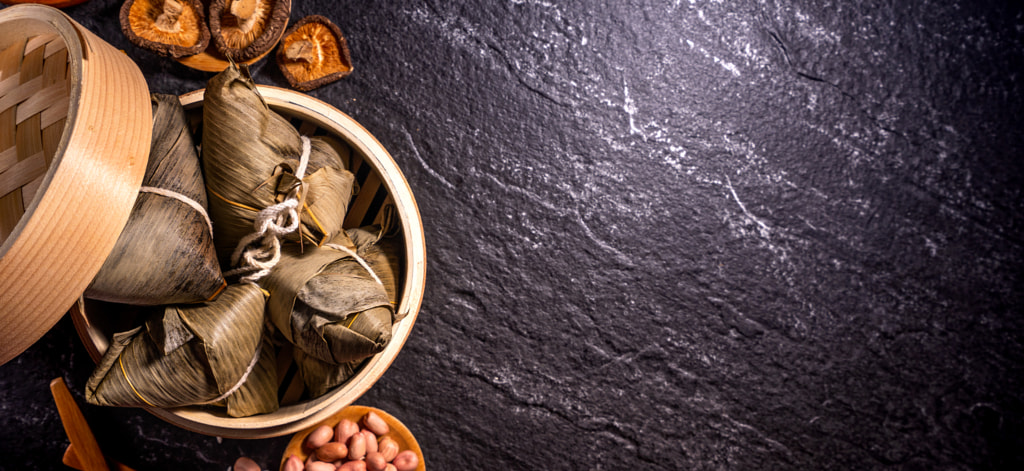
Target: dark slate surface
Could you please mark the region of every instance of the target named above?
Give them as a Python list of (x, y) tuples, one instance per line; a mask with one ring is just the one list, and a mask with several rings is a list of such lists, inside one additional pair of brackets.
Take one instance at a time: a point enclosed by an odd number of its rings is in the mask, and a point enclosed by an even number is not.
[[(411, 339), (383, 379), (358, 402), (387, 409), (415, 431), (431, 470), (475, 469), (1020, 469), (1024, 464), (1024, 323), (1021, 284), (1024, 154), (1021, 130), (1024, 12), (1012, 2), (749, 1), (599, 2), (363, 2), (297, 1), (291, 18), (322, 12), (337, 22), (349, 41), (356, 70), (349, 78), (310, 93), (354, 117), (379, 138), (405, 172), (425, 222), (429, 255), (427, 293)], [(64, 376), (79, 396), (92, 364), (66, 318), (38, 344), (0, 370), (0, 469), (56, 469), (66, 441), (46, 386), (51, 377)], [(140, 469), (225, 469), (242, 453), (273, 467), (288, 440), (220, 440), (179, 430), (141, 411), (84, 407), (107, 452)], [(115, 27), (118, 1), (94, 0), (67, 12), (139, 62), (155, 92), (180, 93), (202, 87), (208, 76), (131, 47)], [(258, 83), (287, 86), (275, 65), (265, 62), (253, 68)]]

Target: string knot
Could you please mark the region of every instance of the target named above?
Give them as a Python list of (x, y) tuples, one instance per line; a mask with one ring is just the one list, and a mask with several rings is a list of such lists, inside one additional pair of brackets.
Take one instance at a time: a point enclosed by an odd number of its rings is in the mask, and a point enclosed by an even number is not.
[(298, 211), (303, 186), (302, 182), (308, 163), (311, 146), (309, 138), (301, 135), (302, 151), (299, 160), (299, 165), (293, 175), (298, 180), (298, 184), (293, 186), (283, 201), (269, 206), (258, 212), (254, 221), (254, 231), (241, 239), (232, 254), (231, 264), (240, 268), (229, 271), (225, 275), (247, 274), (240, 278), (240, 282), (254, 282), (267, 275), (280, 259), (281, 238), (299, 229), (301, 219)]

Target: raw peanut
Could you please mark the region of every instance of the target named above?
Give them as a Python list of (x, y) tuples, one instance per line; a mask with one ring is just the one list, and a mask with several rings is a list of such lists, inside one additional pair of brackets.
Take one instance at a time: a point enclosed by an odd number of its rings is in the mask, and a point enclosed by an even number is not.
[(380, 417), (377, 413), (370, 411), (363, 417), (362, 422), (364, 427), (374, 433), (375, 435), (380, 436), (387, 434), (389, 431), (389, 427), (382, 417)]
[(261, 471), (262, 468), (254, 461), (247, 457), (241, 457), (236, 460), (233, 466), (233, 471)]
[(323, 425), (318, 427), (306, 437), (305, 444), (307, 450), (315, 450), (327, 443), (330, 442), (334, 435), (334, 430), (329, 426)]
[(392, 463), (388, 463), (385, 468), (385, 471), (397, 471), (397, 468)]
[(361, 433), (356, 433), (349, 439), (348, 446), (348, 459), (353, 460), (361, 460), (365, 457), (366, 451), (366, 445), (365, 436)]
[(305, 471), (335, 471), (335, 466), (331, 463), (324, 462), (318, 461), (313, 461), (306, 464)]
[(365, 461), (368, 471), (384, 471), (388, 462), (381, 453), (375, 452), (368, 452)]
[(414, 471), (417, 467), (419, 463), (418, 457), (412, 450), (406, 450), (399, 453), (392, 462), (394, 465), (397, 471)]
[(384, 436), (378, 443), (378, 451), (385, 459), (385, 461), (390, 462), (395, 459), (400, 450), (400, 447), (396, 441), (388, 436)]
[(327, 462), (332, 462), (346, 458), (348, 454), (348, 450), (345, 444), (334, 442), (329, 442), (318, 448), (317, 447), (316, 453), (317, 459)]
[(337, 471), (367, 471), (367, 464), (363, 461), (348, 461), (338, 468), (337, 467)]
[(303, 462), (297, 456), (291, 455), (286, 461), (281, 471), (303, 471), (304, 467)]
[(354, 422), (347, 419), (343, 419), (335, 426), (335, 441), (342, 443), (347, 443), (351, 436), (359, 432), (359, 426)]
[(367, 453), (376, 452), (378, 451), (378, 447), (377, 436), (373, 432), (364, 429), (360, 432), (364, 435), (364, 437), (366, 444), (366, 449)]

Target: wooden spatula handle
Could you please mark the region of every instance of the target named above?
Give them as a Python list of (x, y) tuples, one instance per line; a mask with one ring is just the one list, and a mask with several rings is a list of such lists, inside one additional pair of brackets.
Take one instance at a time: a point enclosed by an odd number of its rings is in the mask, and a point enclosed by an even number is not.
[[(63, 463), (69, 467), (81, 471), (85, 471), (78, 457), (73, 445), (69, 445), (67, 448), (63, 457)], [(132, 468), (116, 461), (111, 460), (107, 460), (109, 466), (112, 471), (137, 471)]]
[(84, 471), (109, 471), (107, 464), (96, 440), (74, 398), (62, 378), (56, 378), (49, 384), (65, 430), (74, 449), (80, 463)]

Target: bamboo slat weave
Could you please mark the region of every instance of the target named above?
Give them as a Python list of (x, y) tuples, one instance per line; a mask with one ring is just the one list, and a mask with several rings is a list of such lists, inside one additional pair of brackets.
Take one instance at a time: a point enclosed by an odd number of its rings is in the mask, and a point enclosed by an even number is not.
[(24, 4), (0, 9), (0, 365), (13, 359), (47, 332), (68, 310), (93, 279), (116, 242), (132, 208), (142, 180), (152, 128), (149, 92), (144, 76), (131, 59), (57, 9), (46, 5)]
[(0, 51), (0, 242), (11, 234), (35, 195), (54, 156), (65, 126), (70, 98), (69, 93), (68, 58), (66, 44), (57, 34), (40, 34), (17, 41)]

